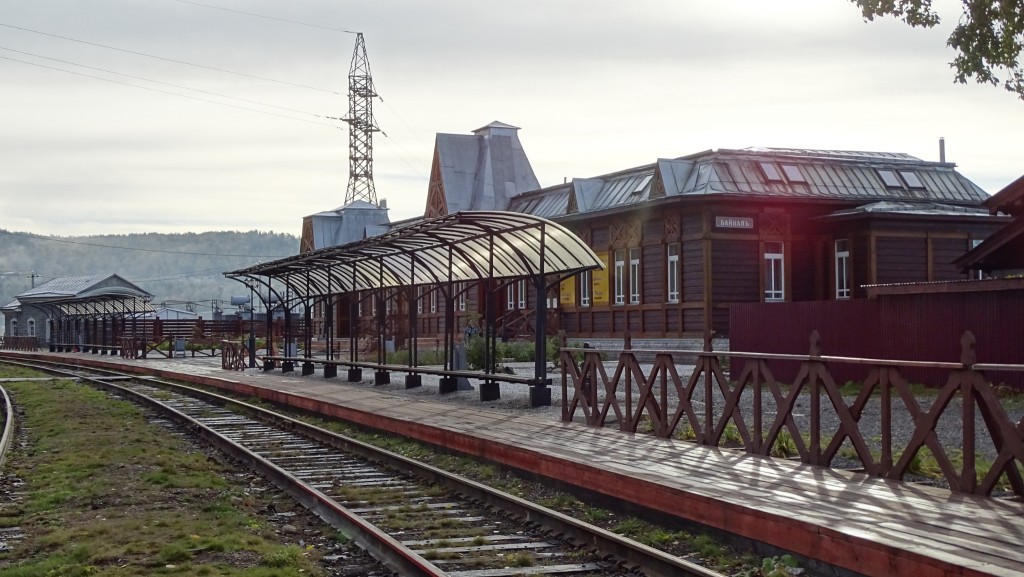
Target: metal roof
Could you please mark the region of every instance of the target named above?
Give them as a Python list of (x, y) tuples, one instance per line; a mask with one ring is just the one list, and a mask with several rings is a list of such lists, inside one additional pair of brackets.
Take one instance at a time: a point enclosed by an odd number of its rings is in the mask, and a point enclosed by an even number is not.
[[(985, 191), (957, 172), (951, 163), (925, 161), (903, 153), (754, 148), (747, 149), (707, 151), (675, 159), (660, 159), (653, 163), (598, 177), (574, 180), (569, 184), (523, 194), (513, 199), (509, 208), (553, 218), (574, 212), (585, 213), (632, 205), (653, 199), (656, 185), (666, 197), (687, 196), (737, 195), (758, 198), (820, 199), (852, 203), (897, 202), (978, 206), (990, 197)], [(554, 212), (556, 205), (562, 207), (563, 213)], [(567, 190), (571, 196), (562, 202)], [(770, 178), (766, 170), (775, 172)], [(887, 183), (885, 176), (895, 179)]]
[(519, 128), (495, 121), (475, 130), (473, 135), (437, 133), (435, 143), (435, 167), (441, 176), (448, 212), (496, 210), (506, 210), (511, 197), (522, 192), (539, 189), (540, 185), (517, 135)]
[(923, 202), (917, 203), (905, 202), (880, 201), (837, 211), (819, 218), (828, 218), (844, 216), (879, 214), (919, 215), (924, 216), (976, 216), (988, 219), (990, 216), (987, 210), (981, 207), (959, 206), (929, 202)]
[(116, 274), (98, 275), (55, 278), (18, 295), (16, 300), (22, 305), (30, 305), (55, 309), (63, 315), (121, 314), (129, 310), (136, 312), (145, 312), (153, 310), (149, 302), (152, 295)]
[(360, 200), (356, 200), (334, 210), (317, 213), (306, 217), (312, 233), (312, 241), (314, 249), (324, 248), (349, 243), (376, 234), (380, 227), (388, 225), (388, 209), (383, 205), (379, 205)]
[(491, 278), (511, 278), (541, 275), (570, 275), (585, 270), (603, 267), (602, 262), (579, 238), (562, 226), (543, 218), (521, 213), (489, 211), (467, 211), (419, 221), (361, 241), (314, 251), (225, 273), (226, 277), (239, 279), (265, 277), (282, 282), (297, 294), (313, 296), (383, 288)]

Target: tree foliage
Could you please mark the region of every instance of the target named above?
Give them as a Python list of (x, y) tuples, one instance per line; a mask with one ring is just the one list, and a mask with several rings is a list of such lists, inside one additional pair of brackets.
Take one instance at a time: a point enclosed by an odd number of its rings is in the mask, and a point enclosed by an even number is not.
[[(955, 70), (955, 80), (960, 83), (966, 83), (968, 79), (1003, 87), (1024, 100), (1024, 70), (1021, 65), (1021, 54), (1024, 49), (1024, 3), (1020, 0), (962, 0), (963, 12), (957, 25), (947, 40), (947, 44), (958, 52), (950, 66)], [(902, 20), (911, 26), (931, 28), (940, 23), (940, 17), (932, 7), (932, 0), (850, 0), (861, 8), (864, 18), (869, 21), (877, 17), (891, 15)]]

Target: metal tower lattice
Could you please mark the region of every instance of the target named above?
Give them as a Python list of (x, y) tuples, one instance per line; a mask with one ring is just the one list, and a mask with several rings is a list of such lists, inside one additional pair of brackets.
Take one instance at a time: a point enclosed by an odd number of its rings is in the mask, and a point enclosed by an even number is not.
[(345, 205), (357, 200), (363, 200), (377, 205), (373, 177), (373, 133), (380, 131), (373, 116), (372, 107), (373, 98), (377, 96), (374, 87), (366, 52), (363, 34), (357, 33), (356, 43), (349, 72), (349, 112), (343, 120), (349, 125), (349, 177)]

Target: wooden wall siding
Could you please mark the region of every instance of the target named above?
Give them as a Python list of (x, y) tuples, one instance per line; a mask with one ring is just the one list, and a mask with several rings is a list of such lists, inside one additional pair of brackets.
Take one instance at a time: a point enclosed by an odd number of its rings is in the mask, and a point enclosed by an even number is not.
[(561, 316), (561, 327), (568, 335), (578, 335), (581, 331), (580, 327), (581, 315), (573, 313), (563, 313)]
[(719, 239), (712, 242), (712, 298), (714, 303), (749, 302), (761, 300), (762, 292), (760, 285), (760, 268), (761, 264), (759, 244), (756, 239), (746, 240), (729, 240)]
[(608, 250), (610, 243), (610, 235), (609, 228), (606, 226), (595, 226), (591, 228), (591, 248), (596, 251)]
[(787, 300), (814, 300), (819, 291), (816, 283), (820, 266), (818, 259), (816, 243), (809, 240), (801, 240), (789, 242), (787, 259), (785, 265), (788, 270), (787, 278), (790, 285), (787, 295)]
[[(866, 292), (859, 287), (868, 284), (873, 284), (871, 265), (872, 259), (872, 245), (870, 237), (866, 236), (850, 236), (851, 246), (850, 255), (851, 281), (852, 294), (854, 298), (866, 298)], [(830, 279), (835, 277), (834, 244), (832, 242), (830, 253)], [(828, 300), (836, 299), (834, 287)]]
[(681, 215), (682, 233), (684, 238), (688, 237), (698, 236), (704, 233), (704, 224), (703, 213), (698, 211), (691, 211), (689, 212), (685, 212)]
[(685, 302), (699, 302), (703, 299), (704, 291), (704, 272), (703, 241), (697, 240), (683, 242), (681, 248), (681, 268), (682, 272), (681, 287), (681, 299)]
[[(715, 307), (712, 312), (712, 329), (716, 335), (726, 335), (730, 329), (730, 309), (726, 307), (721, 308)], [(775, 305), (779, 303), (771, 303)]]
[(641, 267), (641, 275), (642, 283), (641, 300), (642, 304), (666, 303), (666, 272), (667, 262), (665, 245), (642, 246)]
[(668, 312), (664, 308), (658, 307), (644, 307), (640, 315), (642, 327), (646, 334), (664, 336), (665, 332), (665, 318)]
[[(645, 329), (643, 322), (643, 315), (641, 310), (634, 309), (626, 311), (626, 330), (633, 334), (639, 334), (644, 333)], [(621, 332), (621, 329), (616, 328), (616, 332)]]
[(670, 306), (665, 308), (664, 324), (666, 335), (674, 335), (679, 336), (682, 332), (682, 310), (677, 306)]
[(642, 237), (641, 244), (646, 245), (655, 244), (659, 244), (663, 242), (665, 235), (665, 222), (659, 213), (653, 216), (642, 223)]
[(958, 280), (967, 278), (951, 262), (961, 256), (969, 249), (969, 241), (965, 238), (931, 238), (932, 250), (932, 270), (933, 274), (931, 280), (939, 281), (948, 280)]
[(683, 331), (688, 334), (700, 334), (705, 330), (703, 309), (683, 309)]
[(928, 280), (927, 239), (910, 237), (894, 237), (878, 236), (875, 242), (876, 250), (877, 284), (917, 282), (924, 282)]
[(611, 331), (621, 330), (626, 326), (627, 318), (627, 314), (625, 310), (621, 307), (615, 307), (611, 312), (611, 322), (608, 328)]

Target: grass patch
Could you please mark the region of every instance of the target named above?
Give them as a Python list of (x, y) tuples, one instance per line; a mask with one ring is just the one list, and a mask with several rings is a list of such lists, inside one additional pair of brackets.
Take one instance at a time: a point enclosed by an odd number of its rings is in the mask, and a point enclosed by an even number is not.
[[(44, 382), (12, 382), (5, 385), (24, 414), (21, 424), (30, 444), (11, 453), (5, 472), (23, 480), (25, 496), (17, 511), (5, 513), (4, 523), (23, 527), (27, 539), (11, 543), (13, 550), (0, 553), (0, 577), (71, 577), (91, 575), (118, 577), (176, 574), (254, 577), (281, 574), (281, 567), (310, 576), (324, 575), (316, 563), (319, 554), (280, 542), (282, 538), (261, 524), (257, 513), (265, 496), (249, 496), (244, 477), (236, 483), (234, 473), (161, 426), (151, 425), (138, 407), (67, 379)], [(0, 364), (0, 376), (36, 376)]]

